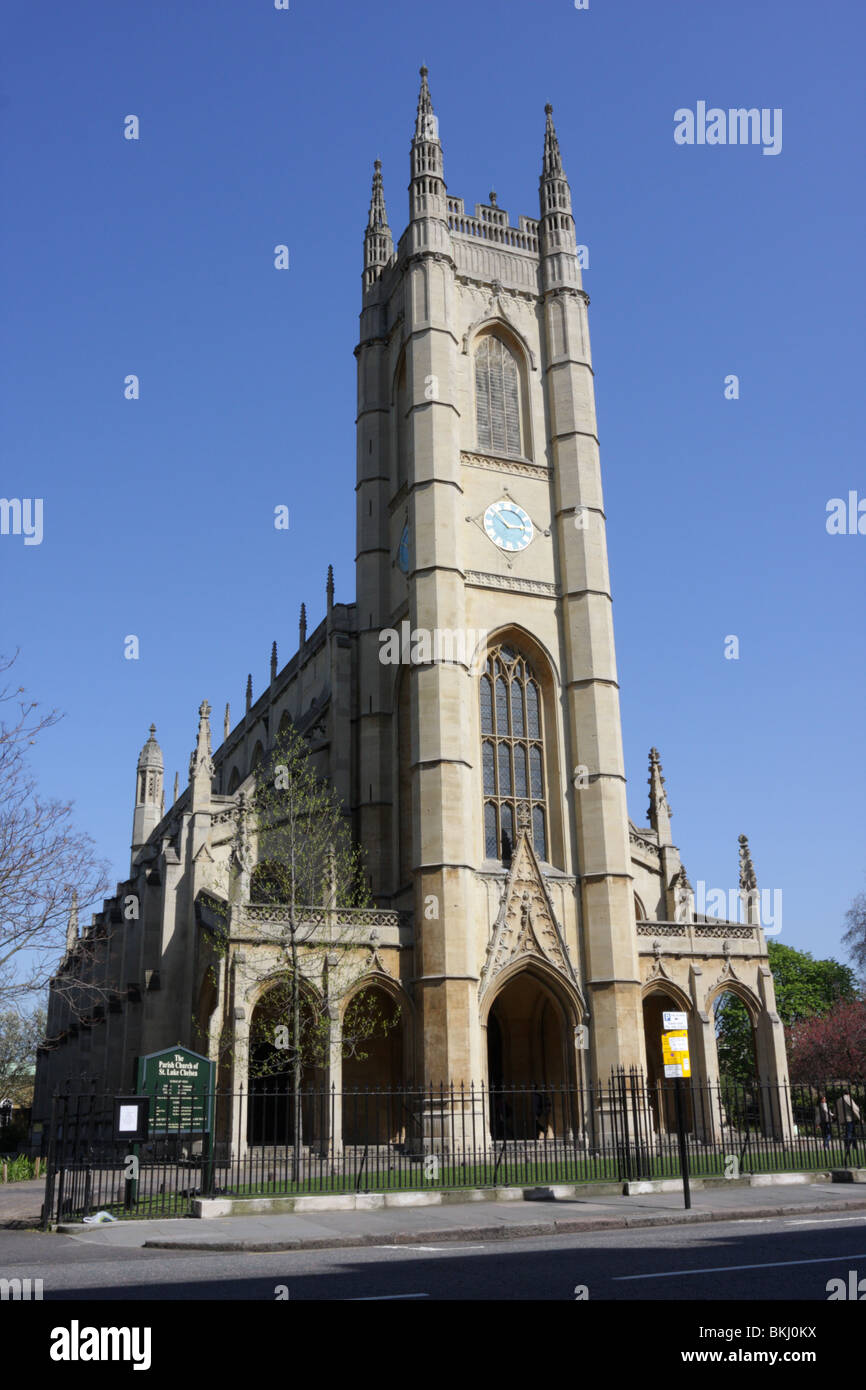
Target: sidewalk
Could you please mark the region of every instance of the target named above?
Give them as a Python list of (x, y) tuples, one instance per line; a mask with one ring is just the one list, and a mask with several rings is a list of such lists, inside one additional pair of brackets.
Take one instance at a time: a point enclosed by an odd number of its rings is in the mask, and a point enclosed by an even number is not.
[(0, 1228), (31, 1228), (39, 1222), (44, 1195), (45, 1183), (44, 1177), (0, 1185)]
[(684, 1210), (682, 1192), (656, 1192), (637, 1196), (573, 1197), (523, 1201), (450, 1203), (445, 1205), (256, 1216), (233, 1216), (204, 1221), (187, 1218), (122, 1222), (98, 1226), (66, 1223), (58, 1227), (58, 1232), (84, 1242), (116, 1247), (208, 1251), (280, 1251), (441, 1242), (491, 1241), (617, 1229), (737, 1220), (760, 1221), (782, 1216), (830, 1218), (843, 1213), (866, 1220), (866, 1186), (809, 1182), (796, 1186), (716, 1188), (693, 1192), (691, 1211)]

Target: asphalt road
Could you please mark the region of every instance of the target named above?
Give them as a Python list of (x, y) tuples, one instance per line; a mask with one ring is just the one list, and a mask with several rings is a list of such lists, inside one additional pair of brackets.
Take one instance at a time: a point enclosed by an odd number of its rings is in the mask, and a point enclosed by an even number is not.
[(555, 1236), (505, 1242), (428, 1245), (272, 1253), (194, 1253), (99, 1246), (83, 1237), (0, 1231), (0, 1278), (42, 1278), (45, 1300), (275, 1300), (280, 1292), (290, 1300), (424, 1300), (575, 1301), (576, 1289), (585, 1288), (588, 1300), (704, 1302), (731, 1300), (826, 1301), (828, 1279), (866, 1278), (866, 1216), (851, 1216), (776, 1217), (689, 1227), (679, 1226)]

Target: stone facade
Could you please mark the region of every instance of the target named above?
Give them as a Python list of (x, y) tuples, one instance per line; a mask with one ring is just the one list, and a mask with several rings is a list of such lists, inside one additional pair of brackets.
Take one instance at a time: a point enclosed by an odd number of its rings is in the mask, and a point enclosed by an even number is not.
[[(784, 1078), (784, 1051), (747, 846), (739, 880), (749, 909), (744, 923), (696, 919), (690, 885), (670, 833), (670, 811), (657, 751), (650, 753), (650, 825), (640, 828), (628, 817), (588, 318), (567, 181), (549, 106), (544, 139), (539, 216), (511, 222), (493, 194), (471, 214), (446, 189), (438, 128), (424, 68), (412, 146), (408, 225), (396, 245), (388, 225), (381, 168), (376, 164), (367, 232), (358, 348), (356, 602), (337, 604), (329, 571), (325, 618), (308, 637), (302, 609), (298, 651), (281, 670), (273, 648), (269, 684), (234, 726), (226, 709), (223, 743), (212, 753), (209, 705), (203, 702), (187, 786), (164, 812), (162, 758), (152, 729), (138, 764), (130, 877), (81, 935), (75, 922), (50, 998), (48, 1036), (38, 1066), (36, 1113), (44, 1113), (54, 1084), (87, 1073), (114, 1089), (131, 1085), (135, 1057), (179, 1042), (214, 1055), (220, 1029), (233, 1031), (231, 1086), (245, 1082), (250, 1018), (284, 968), (285, 913), (248, 899), (257, 846), (243, 846), (242, 817), (256, 767), (287, 720), (306, 737), (315, 766), (339, 792), (366, 856), (374, 909), (339, 913), (325, 902), (305, 908), (301, 967), (308, 989), (325, 999), (335, 930), (358, 987), (376, 987), (400, 1007), (399, 1036), (351, 1079), (381, 1084), (498, 1081), (554, 1086), (606, 1079), (615, 1065), (657, 1068), (657, 1012), (674, 1006), (689, 1013), (695, 1074), (717, 1076), (712, 1010), (719, 992), (733, 989), (752, 1012), (761, 1075)], [(216, 958), (210, 943), (212, 904), (226, 894), (231, 870), (242, 888), (229, 907), (226, 950)], [(340, 1086), (346, 1075), (339, 1035), (351, 989), (332, 1008), (332, 1047), (322, 1080)]]

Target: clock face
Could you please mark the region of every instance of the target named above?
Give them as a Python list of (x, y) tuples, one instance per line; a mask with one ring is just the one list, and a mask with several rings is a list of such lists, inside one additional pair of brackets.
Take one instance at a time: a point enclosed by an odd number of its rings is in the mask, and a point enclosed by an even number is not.
[(404, 574), (408, 574), (409, 562), (409, 527), (407, 523), (404, 527), (399, 544), (397, 555), (397, 562), (400, 569)]
[(511, 552), (524, 550), (530, 543), (534, 535), (533, 523), (527, 513), (510, 499), (505, 498), (491, 504), (484, 513), (484, 529), (489, 538), (502, 550)]

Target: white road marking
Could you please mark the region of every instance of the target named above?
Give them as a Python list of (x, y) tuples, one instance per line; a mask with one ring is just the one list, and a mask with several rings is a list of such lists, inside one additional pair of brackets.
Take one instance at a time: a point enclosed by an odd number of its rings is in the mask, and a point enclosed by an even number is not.
[(613, 1276), (613, 1282), (670, 1277), (681, 1277), (685, 1275), (696, 1275), (723, 1272), (743, 1271), (753, 1269), (792, 1266), (821, 1263), (839, 1263), (846, 1260), (866, 1259), (866, 1253), (846, 1253), (833, 1256), (799, 1260), (772, 1262), (700, 1269), (694, 1269), (625, 1276)]
[(388, 1301), (414, 1299), (422, 1299), (431, 1296), (426, 1293), (412, 1293), (410, 1294), (401, 1294), (387, 1295), (367, 1296), (345, 1300), (346, 1301)]
[(863, 1223), (866, 1219), (862, 1216), (845, 1218), (839, 1217), (832, 1217), (805, 1219), (792, 1219), (784, 1223), (787, 1225), (824, 1224)]
[(374, 1250), (424, 1251), (426, 1254), (447, 1255), (464, 1250), (484, 1250), (484, 1245), (452, 1245), (374, 1245)]

